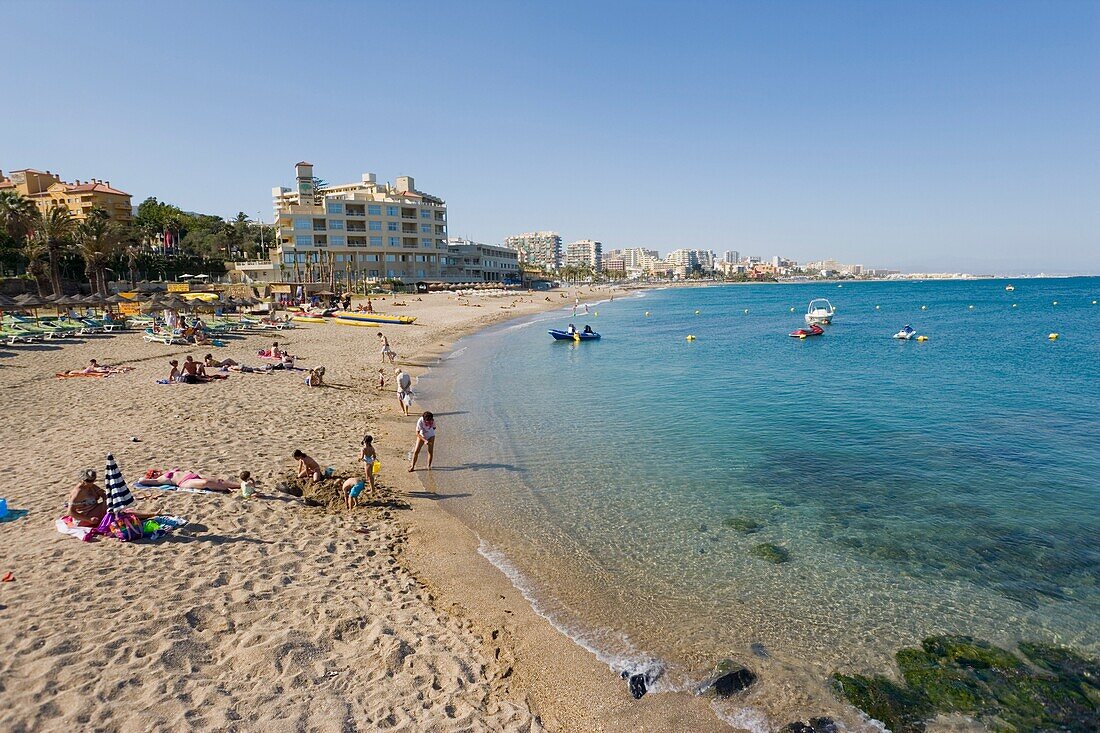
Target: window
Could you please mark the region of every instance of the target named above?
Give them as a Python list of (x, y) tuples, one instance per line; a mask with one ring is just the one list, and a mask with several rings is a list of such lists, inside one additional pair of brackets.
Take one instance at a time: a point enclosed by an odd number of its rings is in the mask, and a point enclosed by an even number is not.
[(283, 262), (288, 264), (292, 264), (295, 260), (294, 254), (283, 254)]
[(422, 239), (421, 244), (423, 248), (431, 248), (432, 246), (432, 240), (428, 239)]
[(328, 226), (329, 230), (344, 230), (344, 221), (342, 220), (335, 219), (329, 221)]
[(341, 263), (345, 261), (345, 256), (342, 254), (336, 254), (334, 257), (334, 262), (338, 262)]
[(421, 233), (426, 234), (432, 234), (432, 229), (431, 225), (421, 224), (420, 229)]
[(421, 218), (428, 219), (430, 219), (432, 215), (431, 211), (424, 209), (426, 210), (421, 210), (420, 214)]
[(345, 246), (345, 236), (334, 235), (329, 237), (329, 241), (332, 246)]
[(397, 237), (391, 237), (393, 236), (389, 237), (389, 246), (394, 247), (399, 246), (399, 238)]
[(368, 205), (367, 210), (369, 215), (376, 216), (380, 216), (383, 208), (379, 205)]
[(294, 217), (294, 229), (299, 230), (308, 230), (312, 228), (311, 220), (309, 218), (301, 217)]
[(398, 226), (397, 222), (387, 222), (387, 230), (393, 232), (398, 231)]
[(425, 270), (421, 269), (416, 270), (418, 278), (419, 277), (424, 277), (425, 275)]
[(328, 242), (327, 239), (327, 235), (314, 235), (314, 244), (317, 246), (327, 246)]
[(375, 269), (371, 269), (368, 273), (370, 277), (378, 277), (379, 275), (379, 270)]
[(383, 242), (382, 236), (370, 236), (370, 246), (382, 246)]
[(328, 202), (326, 206), (326, 210), (328, 214), (344, 214), (344, 207), (342, 203), (338, 202)]
[(314, 231), (326, 231), (326, 219), (313, 219), (312, 222)]
[(375, 254), (365, 254), (360, 256), (361, 261), (370, 262), (379, 262), (379, 255)]
[(373, 220), (368, 222), (368, 227), (370, 231), (382, 231), (382, 221), (375, 221)]
[(395, 262), (396, 260), (396, 255), (394, 254), (387, 254), (386, 257), (386, 262)]
[(312, 246), (312, 235), (297, 235), (295, 238), (295, 242), (296, 246)]
[(397, 206), (386, 206), (386, 212), (387, 216), (395, 217), (399, 215), (399, 210)]

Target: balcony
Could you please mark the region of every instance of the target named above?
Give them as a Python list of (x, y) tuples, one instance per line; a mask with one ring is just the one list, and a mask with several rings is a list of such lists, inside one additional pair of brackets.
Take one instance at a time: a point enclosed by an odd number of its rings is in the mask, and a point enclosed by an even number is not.
[(401, 219), (416, 219), (417, 217), (416, 208), (401, 208)]
[(346, 231), (351, 232), (363, 232), (367, 231), (366, 227), (364, 222), (347, 222)]
[(402, 223), (402, 233), (414, 234), (417, 233), (417, 228), (415, 224), (407, 223)]
[(366, 215), (365, 208), (361, 207), (346, 206), (346, 216), (363, 217)]

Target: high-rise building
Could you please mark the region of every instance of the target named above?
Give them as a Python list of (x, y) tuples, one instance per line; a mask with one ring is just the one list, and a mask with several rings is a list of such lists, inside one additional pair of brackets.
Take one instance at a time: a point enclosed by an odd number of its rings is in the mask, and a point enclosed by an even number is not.
[(337, 278), (398, 279), (406, 281), (439, 279), (444, 261), (448, 255), (446, 205), (442, 199), (417, 190), (412, 177), (400, 176), (394, 184), (380, 184), (373, 173), (365, 173), (359, 182), (318, 187), (311, 163), (301, 162), (295, 166), (296, 184), (294, 189), (279, 187), (273, 189), (278, 245), (271, 254), (283, 281), (300, 280), (325, 267), (332, 268)]
[(598, 272), (602, 265), (602, 243), (592, 240), (579, 240), (571, 243), (566, 247), (565, 265), (575, 267), (589, 267)]
[(56, 174), (30, 169), (11, 171), (10, 177), (5, 177), (0, 171), (0, 190), (12, 190), (33, 201), (39, 210), (45, 213), (49, 208), (60, 206), (68, 209), (74, 219), (81, 222), (95, 209), (102, 209), (113, 222), (127, 223), (132, 220), (131, 195), (111, 187), (110, 182), (96, 179), (85, 181), (65, 182)]
[(504, 239), (504, 245), (519, 251), (519, 263), (538, 266), (550, 271), (557, 271), (562, 265), (562, 241), (559, 234), (551, 231), (546, 232), (533, 232), (510, 236)]
[[(632, 248), (620, 250), (618, 255), (622, 258), (627, 268), (640, 269), (645, 267), (647, 263), (659, 259), (658, 251), (639, 248)], [(611, 256), (610, 252), (607, 256)]]
[(738, 251), (729, 250), (724, 253), (724, 262), (732, 264), (737, 264), (740, 260), (740, 255)]

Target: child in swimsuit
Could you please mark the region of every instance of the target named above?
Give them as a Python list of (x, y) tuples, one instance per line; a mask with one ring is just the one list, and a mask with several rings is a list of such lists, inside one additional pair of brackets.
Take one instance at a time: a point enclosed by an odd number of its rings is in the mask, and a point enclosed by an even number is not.
[(364, 462), (366, 479), (369, 481), (372, 495), (376, 490), (376, 485), (374, 475), (376, 470), (375, 465), (380, 465), (377, 454), (373, 446), (373, 437), (368, 434), (363, 437), (361, 443), (360, 460)]
[(357, 502), (357, 497), (361, 494), (365, 487), (365, 481), (360, 478), (350, 477), (343, 484), (343, 489), (346, 493), (346, 506), (349, 511), (353, 510)]

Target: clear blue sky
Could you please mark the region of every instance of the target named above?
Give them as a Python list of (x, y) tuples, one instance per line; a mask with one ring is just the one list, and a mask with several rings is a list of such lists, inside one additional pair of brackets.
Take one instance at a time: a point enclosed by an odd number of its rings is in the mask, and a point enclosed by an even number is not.
[(418, 187), (448, 200), (451, 235), (497, 242), (510, 233), (553, 228), (568, 240), (591, 237), (613, 246), (694, 247), (807, 260), (822, 257), (916, 270), (1100, 272), (1100, 5), (1096, 2), (726, 2), (648, 3), (58, 2), (9, 0), (3, 4), (0, 137), (0, 167), (59, 170), (67, 179), (101, 177), (141, 199), (151, 194), (189, 210), (271, 216), (270, 187), (291, 183), (295, 161), (310, 160), (324, 180), (346, 183), (371, 170), (384, 180), (413, 174)]

